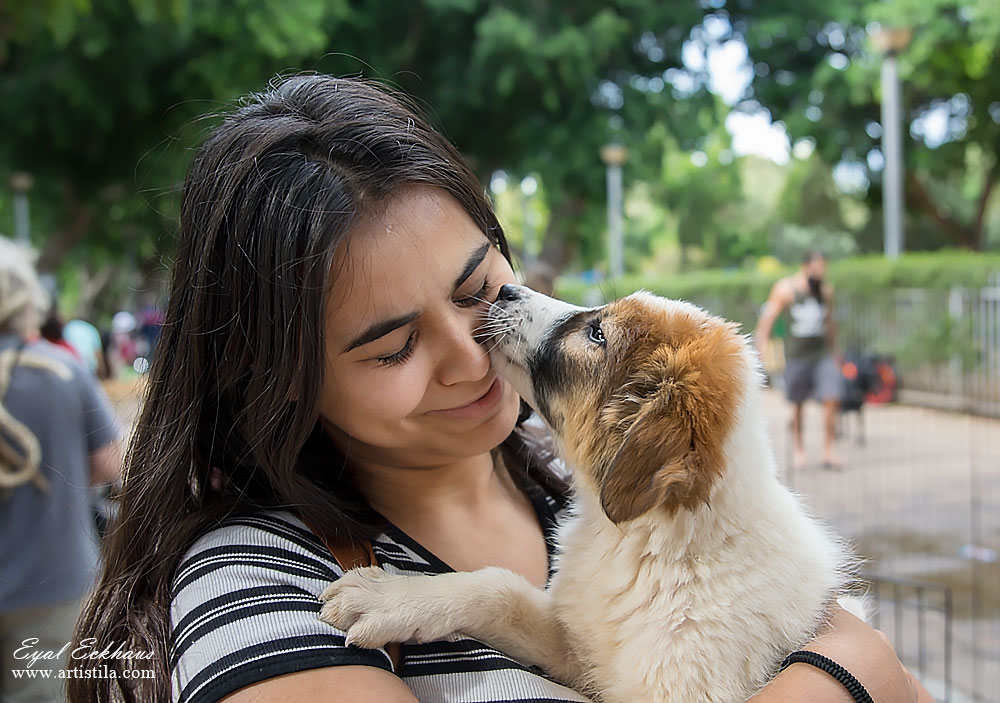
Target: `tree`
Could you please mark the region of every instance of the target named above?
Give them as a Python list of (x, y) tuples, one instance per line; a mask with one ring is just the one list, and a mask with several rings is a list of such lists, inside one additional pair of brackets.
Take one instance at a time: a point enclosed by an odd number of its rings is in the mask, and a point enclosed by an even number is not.
[(305, 60), (324, 48), (327, 36), (316, 28), (317, 22), (348, 10), (340, 4), (317, 1), (288, 4), (272, 0), (196, 4), (178, 0), (105, 0), (93, 4), (67, 0), (16, 0), (6, 6), (0, 24), (0, 101), (6, 106), (0, 117), (0, 162), (12, 170), (31, 171), (37, 184), (32, 196), (41, 270), (124, 270), (123, 276), (104, 276), (124, 293), (138, 282), (128, 277), (128, 270), (138, 267), (148, 272), (160, 267), (159, 251), (168, 251), (178, 205), (175, 195), (184, 172), (184, 150), (203, 128), (195, 117), (260, 84), (280, 66)]
[[(220, 107), (277, 74), (300, 69), (377, 77), (393, 82), (428, 105), (435, 121), (468, 156), (485, 181), (497, 167), (515, 174), (537, 173), (546, 185), (552, 216), (543, 256), (560, 267), (579, 251), (593, 258), (603, 221), (603, 170), (597, 151), (612, 137), (628, 141), (642, 135), (657, 116), (683, 104), (665, 89), (661, 73), (679, 63), (685, 27), (699, 22), (703, 12), (695, 2), (681, 6), (626, 0), (544, 4), (520, 0), (426, 0), (411, 3), (256, 0), (105, 0), (94, 4), (68, 0), (13, 0), (0, 20), (0, 98), (7, 109), (0, 116), (0, 164), (36, 175), (36, 224), (44, 225), (42, 268), (52, 268), (61, 261), (122, 264), (128, 247), (147, 268), (157, 267), (156, 251), (168, 250), (185, 148), (194, 143), (206, 125), (196, 116)], [(643, 86), (633, 79), (651, 76)]]
[[(808, 136), (815, 138), (818, 151), (827, 163), (849, 162), (863, 167), (872, 186), (867, 197), (875, 205), (880, 199), (881, 139), (879, 74), (881, 58), (870, 45), (869, 33), (879, 26), (912, 28), (912, 40), (899, 56), (905, 113), (906, 202), (911, 215), (920, 214), (934, 222), (939, 235), (937, 242), (979, 249), (986, 239), (987, 206), (1000, 173), (997, 154), (1000, 143), (1000, 74), (996, 52), (1000, 35), (1000, 5), (990, 0), (892, 0), (864, 3), (842, 0), (806, 4), (789, 0), (739, 0), (718, 11), (730, 22), (734, 33), (747, 41), (756, 74), (742, 107), (751, 110), (763, 105), (784, 123), (793, 139)], [(974, 190), (965, 196), (970, 208), (948, 208), (938, 192), (945, 183), (967, 183), (970, 163), (976, 168)], [(944, 122), (944, 130), (932, 130), (933, 122)]]

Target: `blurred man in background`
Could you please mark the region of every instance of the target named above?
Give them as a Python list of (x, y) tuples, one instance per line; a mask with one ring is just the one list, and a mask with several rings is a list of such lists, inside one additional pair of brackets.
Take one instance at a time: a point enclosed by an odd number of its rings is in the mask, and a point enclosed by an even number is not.
[[(7, 703), (52, 702), (66, 699), (57, 671), (67, 665), (66, 657), (80, 602), (92, 586), (98, 559), (93, 508), (94, 486), (118, 481), (121, 459), (117, 425), (108, 402), (93, 376), (67, 351), (38, 338), (40, 316), (48, 307), (27, 251), (0, 236), (0, 667), (0, 701)], [(27, 668), (26, 652), (61, 652), (61, 658), (39, 661), (34, 667), (54, 670), (51, 678), (15, 678), (13, 671)]]
[(772, 288), (757, 325), (756, 342), (762, 358), (766, 358), (767, 345), (776, 320), (787, 310), (789, 318), (784, 345), (785, 368), (784, 379), (786, 396), (792, 405), (793, 467), (797, 469), (806, 467), (806, 454), (803, 437), (803, 406), (807, 399), (814, 398), (822, 403), (824, 411), (824, 435), (821, 466), (831, 469), (843, 469), (843, 463), (835, 451), (836, 416), (843, 393), (843, 378), (835, 351), (835, 324), (832, 312), (833, 288), (826, 280), (826, 258), (818, 252), (811, 252), (804, 257), (799, 271), (776, 282)]

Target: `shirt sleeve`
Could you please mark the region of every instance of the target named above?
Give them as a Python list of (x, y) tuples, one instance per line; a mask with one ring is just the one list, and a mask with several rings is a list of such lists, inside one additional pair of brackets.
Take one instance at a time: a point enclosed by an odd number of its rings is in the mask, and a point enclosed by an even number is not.
[(83, 367), (75, 367), (74, 371), (81, 395), (85, 438), (88, 452), (92, 454), (121, 436), (121, 430), (109, 400), (95, 378), (84, 372)]
[(298, 520), (268, 515), (233, 518), (196, 542), (181, 562), (174, 578), (171, 611), (172, 642), (171, 669), (173, 703), (205, 703), (217, 700), (248, 685), (281, 675), (325, 666), (364, 665), (392, 670), (391, 660), (385, 650), (368, 650), (346, 645), (343, 632), (317, 619), (320, 592), (343, 573), (318, 540)]

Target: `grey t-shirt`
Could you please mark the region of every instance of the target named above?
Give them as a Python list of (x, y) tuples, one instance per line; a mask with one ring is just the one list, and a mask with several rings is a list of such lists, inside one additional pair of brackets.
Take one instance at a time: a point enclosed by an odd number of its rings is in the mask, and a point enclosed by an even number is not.
[[(92, 507), (96, 490), (90, 487), (89, 455), (117, 438), (119, 430), (109, 402), (94, 378), (70, 353), (42, 340), (27, 343), (21, 351), (2, 402), (9, 413), (32, 431), (41, 445), (41, 471), (50, 486), (45, 493), (34, 482), (20, 485), (0, 499), (0, 613), (23, 607), (78, 600), (91, 587), (97, 567), (98, 553)], [(22, 343), (17, 335), (0, 335), (0, 351), (16, 347)]]

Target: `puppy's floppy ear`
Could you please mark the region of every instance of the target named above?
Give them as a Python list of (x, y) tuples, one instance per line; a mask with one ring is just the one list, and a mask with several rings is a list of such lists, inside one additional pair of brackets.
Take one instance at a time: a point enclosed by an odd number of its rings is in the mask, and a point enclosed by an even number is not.
[(714, 482), (724, 469), (723, 439), (728, 433), (735, 398), (714, 384), (722, 379), (692, 364), (690, 356), (681, 351), (670, 350), (669, 358), (658, 364), (654, 374), (662, 379), (652, 392), (644, 397), (620, 446), (599, 479), (599, 487), (602, 506), (609, 519), (616, 523), (634, 519), (655, 508), (661, 507), (671, 514), (681, 508), (693, 509), (708, 500)]

